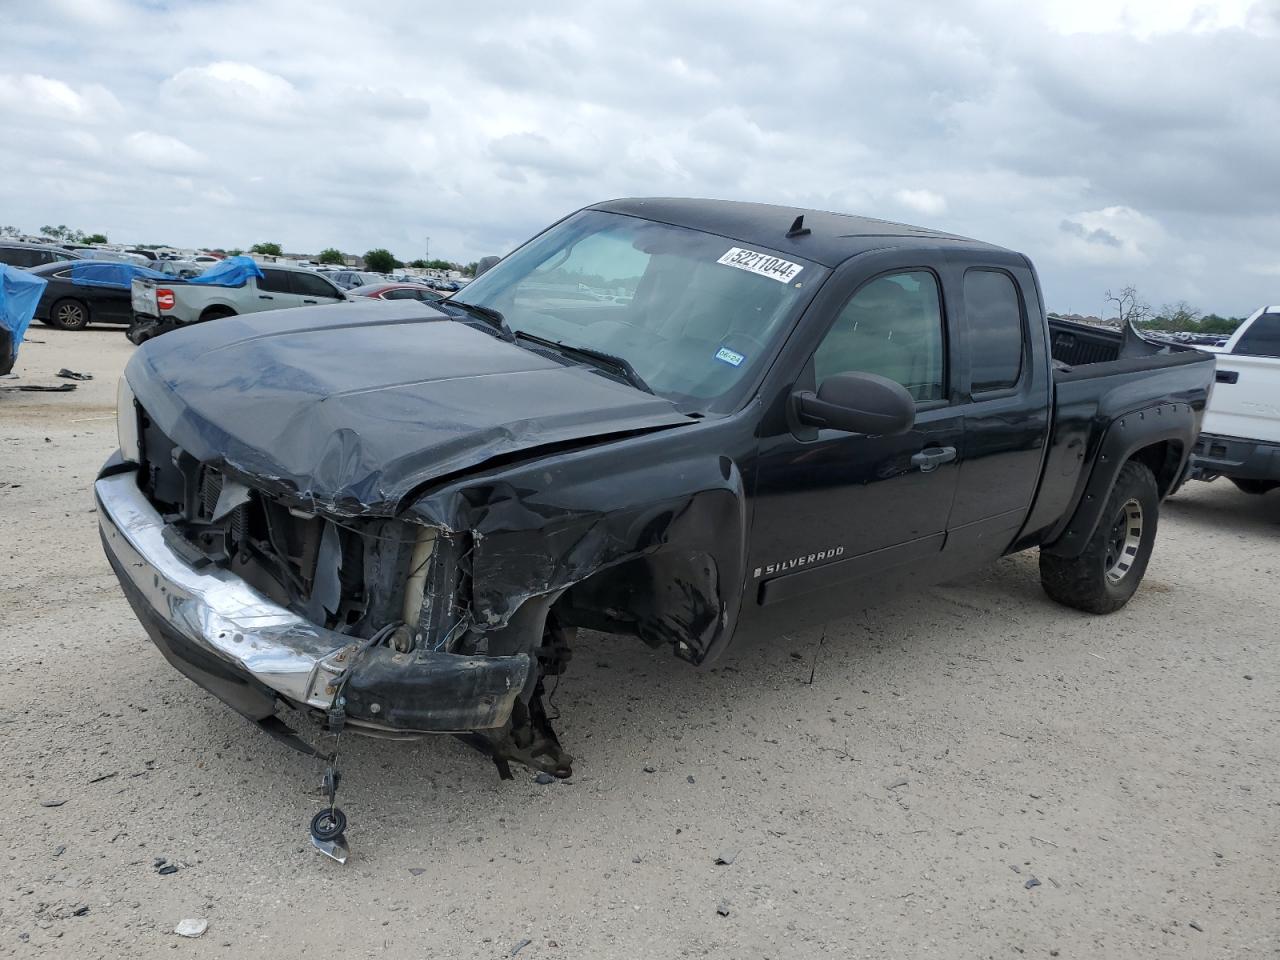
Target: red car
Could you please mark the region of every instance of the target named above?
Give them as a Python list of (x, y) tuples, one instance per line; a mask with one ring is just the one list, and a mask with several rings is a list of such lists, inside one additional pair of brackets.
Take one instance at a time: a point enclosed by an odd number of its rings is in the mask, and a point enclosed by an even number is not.
[(357, 296), (383, 300), (392, 300), (413, 299), (430, 302), (438, 301), (444, 298), (442, 294), (422, 284), (389, 282), (362, 285), (346, 291), (349, 296)]

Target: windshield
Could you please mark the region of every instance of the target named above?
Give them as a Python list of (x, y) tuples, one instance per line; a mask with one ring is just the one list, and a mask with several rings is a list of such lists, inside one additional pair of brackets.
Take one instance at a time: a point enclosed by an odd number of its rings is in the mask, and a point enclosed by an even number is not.
[(617, 214), (584, 210), (539, 236), (452, 296), (451, 300), (499, 310), (513, 332), (603, 353), (625, 360), (654, 392), (689, 407), (706, 408), (735, 395), (738, 387), (746, 385), (826, 271), (812, 262), (755, 249), (719, 236)]

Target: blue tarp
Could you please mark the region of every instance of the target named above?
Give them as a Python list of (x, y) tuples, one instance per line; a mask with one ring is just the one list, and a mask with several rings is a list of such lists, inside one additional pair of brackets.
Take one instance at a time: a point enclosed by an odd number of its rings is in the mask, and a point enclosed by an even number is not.
[(18, 348), (31, 321), (47, 281), (26, 271), (0, 263), (0, 330), (7, 331), (12, 344), (10, 357), (0, 356), (0, 369), (8, 369), (16, 356)]
[(136, 265), (122, 262), (94, 261), (74, 261), (71, 270), (71, 279), (73, 284), (87, 286), (129, 289), (134, 278), (166, 280), (171, 279), (165, 274)]
[(197, 277), (189, 279), (188, 284), (242, 287), (250, 277), (263, 278), (263, 272), (250, 257), (244, 256), (227, 257)]

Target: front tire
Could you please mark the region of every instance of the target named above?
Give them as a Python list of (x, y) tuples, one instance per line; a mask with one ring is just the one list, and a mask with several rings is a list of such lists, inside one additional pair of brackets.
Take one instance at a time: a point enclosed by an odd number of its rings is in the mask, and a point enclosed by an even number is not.
[(1154, 476), (1145, 465), (1132, 461), (1123, 466), (1102, 513), (1097, 528), (1079, 556), (1065, 559), (1043, 551), (1040, 555), (1041, 582), (1046, 593), (1058, 603), (1087, 612), (1101, 614), (1114, 612), (1126, 604), (1141, 583), (1153, 549), (1158, 524), (1159, 494)]
[(65, 298), (56, 302), (52, 307), (50, 313), (50, 325), (60, 330), (80, 330), (85, 328), (91, 320), (87, 305), (80, 301), (72, 298)]

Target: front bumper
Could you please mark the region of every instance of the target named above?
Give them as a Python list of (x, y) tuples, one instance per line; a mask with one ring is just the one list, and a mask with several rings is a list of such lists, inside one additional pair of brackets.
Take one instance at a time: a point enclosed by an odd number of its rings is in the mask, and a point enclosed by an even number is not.
[[(332, 704), (338, 679), (349, 666), (360, 640), (320, 627), (269, 600), (232, 573), (211, 563), (195, 569), (168, 545), (164, 521), (138, 488), (135, 469), (104, 474), (95, 484), (100, 530), (105, 552), (136, 615), (163, 654), (180, 671), (251, 719), (262, 720), (274, 714), (280, 698), (297, 707), (327, 710)], [(529, 676), (531, 663), (528, 654), (492, 658), (428, 652), (399, 653), (387, 648), (374, 648), (361, 656), (344, 689), (347, 714), (354, 723), (372, 730), (407, 732), (449, 732), (485, 729), (504, 725)]]
[(1217, 476), (1239, 479), (1270, 480), (1280, 480), (1280, 445), (1259, 441), (1206, 434), (1201, 434), (1194, 447), (1191, 459), (1189, 476), (1194, 479), (1210, 478)]

